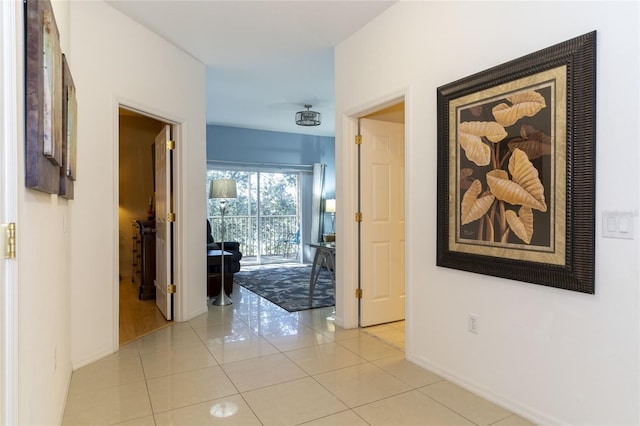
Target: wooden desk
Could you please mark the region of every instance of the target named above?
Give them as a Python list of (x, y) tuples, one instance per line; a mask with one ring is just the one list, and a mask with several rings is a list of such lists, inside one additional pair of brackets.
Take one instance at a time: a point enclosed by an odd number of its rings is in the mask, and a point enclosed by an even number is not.
[[(208, 273), (209, 266), (220, 266), (223, 258), (221, 250), (207, 250), (207, 298), (216, 298), (220, 293), (222, 281), (222, 273)], [(230, 262), (230, 258), (233, 254), (225, 250), (224, 254), (225, 264), (225, 290), (227, 294), (231, 294), (233, 289), (233, 274), (227, 272), (226, 265)]]
[(318, 276), (322, 267), (326, 266), (329, 272), (333, 283), (335, 294), (335, 243), (310, 243), (306, 245), (316, 249), (310, 277), (309, 292), (309, 306), (312, 307), (313, 296)]

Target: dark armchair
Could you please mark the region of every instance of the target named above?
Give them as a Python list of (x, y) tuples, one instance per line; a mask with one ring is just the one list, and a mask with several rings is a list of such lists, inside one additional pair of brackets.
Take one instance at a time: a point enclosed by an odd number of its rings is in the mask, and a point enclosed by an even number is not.
[[(242, 255), (239, 242), (231, 242), (224, 241), (224, 251), (232, 254), (229, 256), (224, 256), (225, 261), (224, 265), (225, 279), (224, 277), (225, 290), (227, 294), (231, 294), (233, 290), (233, 274), (240, 270), (240, 262)], [(219, 255), (208, 256), (207, 257), (207, 296), (211, 298), (215, 297), (220, 294), (221, 287), (222, 269)], [(214, 242), (210, 223), (207, 218), (207, 251), (212, 250), (222, 250), (222, 244)]]
[[(224, 241), (224, 251), (232, 253), (230, 259), (226, 258), (225, 269), (225, 273), (235, 273), (240, 271), (240, 261), (242, 258), (242, 254), (240, 250), (240, 242), (230, 241)], [(215, 242), (212, 233), (211, 224), (207, 218), (207, 250), (221, 250), (223, 245), (219, 242)], [(219, 265), (210, 265), (208, 269), (208, 273), (220, 273), (221, 271)]]

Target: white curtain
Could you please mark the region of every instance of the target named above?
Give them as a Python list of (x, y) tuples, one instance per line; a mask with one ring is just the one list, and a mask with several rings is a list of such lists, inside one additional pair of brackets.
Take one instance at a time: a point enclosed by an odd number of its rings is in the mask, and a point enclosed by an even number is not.
[(324, 208), (323, 204), (324, 186), (325, 164), (315, 163), (313, 167), (312, 205), (311, 228), (311, 242), (318, 242), (322, 241), (323, 225), (323, 212)]

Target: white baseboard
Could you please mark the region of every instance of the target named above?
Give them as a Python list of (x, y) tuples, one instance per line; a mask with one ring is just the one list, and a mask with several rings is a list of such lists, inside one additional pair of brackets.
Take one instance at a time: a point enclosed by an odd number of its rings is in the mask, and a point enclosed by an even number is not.
[(108, 346), (94, 352), (85, 357), (80, 360), (74, 361), (72, 359), (72, 372), (78, 369), (101, 359), (111, 354), (115, 353), (112, 346)]
[(460, 376), (454, 372), (432, 362), (426, 358), (418, 356), (412, 356), (407, 352), (407, 360), (412, 362), (477, 395), (512, 412), (517, 415), (535, 424), (546, 425), (566, 425), (567, 423), (547, 415), (520, 402), (496, 393), (482, 385)]
[(202, 305), (200, 308), (193, 311), (188, 312), (187, 319), (184, 321), (188, 321), (199, 316), (207, 313), (208, 311), (208, 306), (206, 302), (203, 307)]

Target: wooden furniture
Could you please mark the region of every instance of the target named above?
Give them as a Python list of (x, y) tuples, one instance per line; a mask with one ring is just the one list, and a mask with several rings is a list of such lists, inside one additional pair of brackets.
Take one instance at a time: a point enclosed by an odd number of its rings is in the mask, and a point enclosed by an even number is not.
[[(207, 298), (215, 298), (220, 294), (222, 277), (222, 273), (207, 273)], [(233, 273), (229, 272), (228, 264), (231, 262), (232, 253), (225, 250), (224, 254), (225, 264), (225, 291), (227, 295), (231, 295), (233, 288)], [(221, 265), (221, 261), (223, 257), (221, 250), (207, 250), (207, 271), (210, 265)]]
[(313, 296), (317, 279), (321, 269), (323, 266), (327, 268), (329, 272), (335, 289), (335, 243), (308, 243), (310, 247), (315, 248), (315, 254), (310, 277), (309, 292), (309, 306), (312, 306)]
[(143, 220), (135, 220), (133, 226), (133, 268), (132, 281), (138, 285), (138, 299), (155, 299), (155, 297), (156, 257), (156, 228), (155, 221)]

